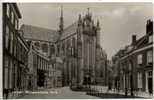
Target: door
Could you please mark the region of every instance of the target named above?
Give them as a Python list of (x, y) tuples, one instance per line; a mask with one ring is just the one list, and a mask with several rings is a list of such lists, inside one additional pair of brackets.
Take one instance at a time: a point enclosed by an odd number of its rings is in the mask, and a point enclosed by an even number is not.
[(152, 87), (153, 89), (152, 82), (152, 77), (151, 77), (149, 78), (148, 79), (148, 87), (149, 93), (152, 93)]

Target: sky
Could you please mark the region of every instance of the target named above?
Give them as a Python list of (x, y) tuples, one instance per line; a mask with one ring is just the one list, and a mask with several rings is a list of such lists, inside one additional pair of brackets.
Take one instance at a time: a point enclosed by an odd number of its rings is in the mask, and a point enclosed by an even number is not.
[(18, 6), (20, 10), (22, 17), (22, 19), (20, 19), (20, 25), (25, 24), (37, 26), (56, 30), (58, 29), (60, 13), (61, 6), (63, 6), (64, 27), (65, 28), (72, 24), (73, 23), (78, 20), (78, 17), (80, 13), (83, 17), (87, 12), (87, 8), (89, 8), (93, 18), (95, 24), (99, 19), (100, 23), (101, 31), (100, 39), (100, 43), (102, 47), (106, 52), (109, 60), (110, 59), (111, 59), (113, 55), (115, 55), (117, 51), (129, 44), (131, 43), (131, 38), (133, 34), (136, 34), (138, 39), (145, 34), (146, 28), (145, 30), (146, 25), (146, 21), (149, 19), (153, 19), (154, 17), (152, 12), (153, 8), (152, 3), (18, 3)]

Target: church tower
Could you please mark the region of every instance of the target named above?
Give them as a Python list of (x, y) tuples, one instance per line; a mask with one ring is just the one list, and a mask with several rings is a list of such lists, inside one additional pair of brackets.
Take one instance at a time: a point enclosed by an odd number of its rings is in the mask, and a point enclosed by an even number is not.
[(97, 27), (96, 25), (97, 29), (97, 33), (96, 37), (97, 45), (101, 44), (100, 43), (100, 24), (98, 19), (97, 22)]
[(63, 7), (61, 5), (61, 13), (59, 26), (59, 34), (61, 35), (63, 33), (64, 29), (64, 25), (63, 12)]

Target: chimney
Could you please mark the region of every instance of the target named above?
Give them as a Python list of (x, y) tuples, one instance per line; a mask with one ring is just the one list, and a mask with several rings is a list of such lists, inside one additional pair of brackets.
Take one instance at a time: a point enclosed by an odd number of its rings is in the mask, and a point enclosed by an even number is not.
[(153, 32), (153, 21), (149, 20), (147, 20), (146, 27), (146, 34), (152, 34)]
[(136, 41), (136, 35), (132, 35), (132, 43), (133, 45)]

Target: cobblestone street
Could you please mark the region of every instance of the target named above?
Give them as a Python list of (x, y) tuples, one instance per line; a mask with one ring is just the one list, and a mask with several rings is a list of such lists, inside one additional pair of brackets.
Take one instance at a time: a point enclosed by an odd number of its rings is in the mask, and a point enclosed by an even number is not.
[(42, 90), (45, 91), (49, 91), (49, 93), (48, 94), (44, 94), (40, 93), (41, 94), (37, 93), (39, 94), (32, 94), (19, 97), (20, 100), (20, 98), (23, 99), (98, 99), (98, 97), (90, 96), (91, 95), (86, 95), (86, 92), (80, 92), (72, 91), (68, 88), (70, 87), (65, 87), (56, 89), (52, 89)]

